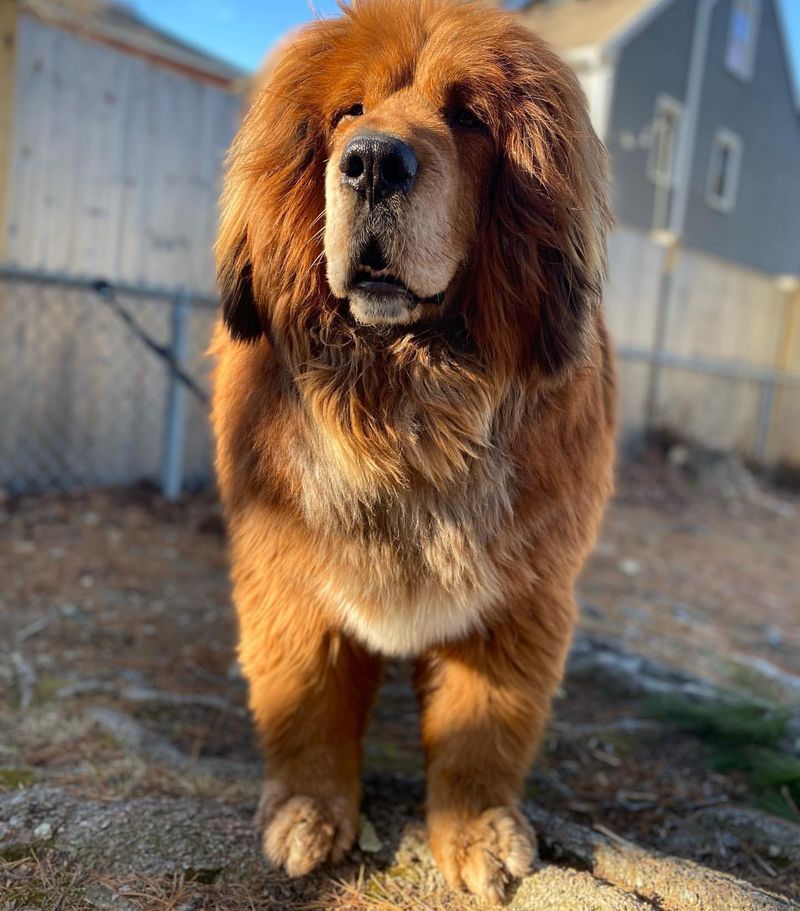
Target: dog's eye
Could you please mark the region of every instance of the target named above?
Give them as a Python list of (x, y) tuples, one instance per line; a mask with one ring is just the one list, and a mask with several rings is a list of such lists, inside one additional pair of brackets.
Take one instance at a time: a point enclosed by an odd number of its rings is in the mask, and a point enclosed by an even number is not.
[(358, 117), (364, 115), (364, 108), (362, 103), (357, 103), (350, 106), (349, 108), (338, 111), (334, 116), (333, 121), (333, 125), (336, 126), (343, 119), (347, 117)]
[(467, 108), (459, 108), (452, 112), (450, 119), (453, 125), (461, 128), (474, 130), (484, 128), (484, 124), (472, 111)]

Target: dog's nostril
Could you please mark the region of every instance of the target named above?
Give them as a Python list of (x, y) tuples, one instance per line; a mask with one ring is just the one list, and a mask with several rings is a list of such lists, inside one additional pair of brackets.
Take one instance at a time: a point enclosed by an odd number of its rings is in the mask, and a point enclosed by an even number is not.
[(398, 186), (412, 178), (414, 174), (410, 173), (410, 168), (408, 167), (404, 157), (399, 154), (388, 154), (381, 160), (381, 175), (386, 183), (393, 186)]
[(346, 162), (344, 173), (347, 178), (355, 179), (361, 177), (365, 169), (364, 161), (359, 155), (354, 153), (349, 156)]

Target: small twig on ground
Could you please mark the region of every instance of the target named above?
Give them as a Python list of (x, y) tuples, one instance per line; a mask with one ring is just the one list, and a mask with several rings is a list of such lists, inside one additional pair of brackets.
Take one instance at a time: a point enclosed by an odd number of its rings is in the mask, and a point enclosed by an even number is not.
[(780, 791), (781, 796), (788, 807), (796, 819), (800, 821), (800, 808), (794, 799), (788, 785), (785, 784), (781, 786)]
[(52, 620), (49, 616), (45, 615), (22, 627), (16, 634), (15, 637), (16, 644), (20, 644), (35, 636), (46, 628), (51, 624)]
[(777, 871), (761, 857), (756, 852), (749, 855), (756, 864), (762, 868), (767, 875), (774, 879), (777, 875)]
[(730, 655), (730, 661), (737, 668), (742, 668), (755, 674), (789, 694), (793, 696), (800, 696), (800, 676), (784, 671), (773, 663), (761, 657), (737, 653)]
[(204, 771), (210, 774), (230, 774), (248, 776), (261, 774), (262, 768), (260, 763), (213, 757), (193, 757), (183, 752), (164, 739), (153, 733), (133, 718), (115, 709), (96, 706), (87, 711), (87, 717), (94, 723), (113, 737), (119, 745), (139, 755), (154, 761), (163, 763), (173, 768), (189, 768)]
[(213, 709), (226, 714), (234, 714), (240, 717), (248, 717), (248, 712), (244, 707), (233, 705), (227, 700), (212, 694), (177, 694), (145, 687), (125, 687), (120, 694), (121, 698), (129, 702), (158, 704), (172, 706), (194, 706)]
[(593, 828), (597, 832), (616, 843), (624, 846), (629, 843), (627, 841), (616, 833), (601, 824), (596, 823)]
[(87, 680), (78, 682), (61, 687), (55, 695), (60, 699), (68, 699), (83, 696), (111, 694), (120, 700), (133, 703), (172, 706), (182, 706), (206, 708), (244, 718), (249, 717), (245, 707), (234, 705), (221, 697), (211, 694), (180, 694), (139, 686), (128, 686), (120, 688), (112, 682)]
[(26, 710), (31, 704), (35, 695), (37, 686), (37, 676), (34, 668), (24, 657), (20, 652), (15, 651), (11, 655), (11, 661), (14, 668), (16, 683), (19, 695), (21, 709)]
[(675, 812), (688, 812), (731, 803), (731, 798), (729, 794), (721, 794), (709, 798), (686, 801), (672, 801), (669, 805), (669, 809)]
[(601, 723), (577, 723), (558, 720), (554, 720), (550, 725), (550, 730), (568, 738), (587, 738), (596, 737), (601, 738), (610, 734), (627, 734), (636, 735), (659, 734), (663, 732), (663, 726), (649, 719), (623, 718), (618, 720)]

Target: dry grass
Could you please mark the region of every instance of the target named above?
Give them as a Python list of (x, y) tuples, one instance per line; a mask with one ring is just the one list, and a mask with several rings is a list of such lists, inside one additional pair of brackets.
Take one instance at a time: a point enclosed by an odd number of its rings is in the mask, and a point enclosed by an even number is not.
[(207, 885), (176, 875), (160, 877), (137, 876), (100, 876), (79, 868), (63, 866), (47, 858), (32, 855), (18, 860), (0, 860), (0, 911), (102, 911), (113, 908), (119, 911), (264, 911), (457, 911), (469, 911), (476, 906), (467, 897), (455, 899), (444, 890), (425, 882), (423, 876), (411, 883), (397, 881), (386, 873), (364, 878), (363, 870), (356, 882), (330, 881), (313, 900), (276, 894), (270, 883), (252, 884), (223, 883)]
[(0, 860), (0, 911), (28, 911), (32, 909), (46, 909), (50, 911), (83, 911), (89, 906), (85, 905), (81, 871), (59, 868), (47, 860), (33, 855), (16, 860)]
[[(47, 859), (33, 856), (14, 861), (0, 861), (0, 911), (95, 911), (113, 908), (125, 911), (197, 911), (210, 907), (217, 911), (278, 911), (278, 905), (264, 902), (263, 897), (244, 885), (206, 886), (188, 880), (182, 875), (159, 877), (136, 876), (120, 877), (97, 876), (81, 869), (67, 868)], [(290, 906), (283, 905), (280, 911), (293, 911)]]
[(258, 911), (471, 911), (482, 907), (467, 895), (455, 895), (423, 876), (415, 881), (397, 877), (392, 871), (367, 877), (362, 873), (355, 882), (332, 881), (312, 900), (268, 895), (266, 883), (263, 887), (230, 883), (205, 885), (188, 880), (182, 875), (162, 877), (133, 876), (123, 877), (98, 876), (83, 870), (64, 867), (47, 859), (33, 856), (15, 861), (0, 861), (0, 911), (95, 911), (114, 908), (120, 911)]
[(303, 911), (470, 911), (484, 907), (477, 900), (463, 893), (454, 893), (444, 887), (439, 878), (424, 867), (411, 866), (400, 869), (394, 868), (365, 877), (363, 867), (355, 882), (339, 881), (333, 883), (331, 892), (301, 906)]

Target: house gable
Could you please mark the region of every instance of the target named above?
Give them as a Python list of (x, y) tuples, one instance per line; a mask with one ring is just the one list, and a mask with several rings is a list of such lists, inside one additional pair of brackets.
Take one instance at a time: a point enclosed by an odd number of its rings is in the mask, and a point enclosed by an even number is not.
[(675, 0), (597, 0), (562, 0), (556, 3), (532, 3), (519, 14), (523, 22), (557, 50), (566, 56), (578, 49), (590, 47), (605, 47), (621, 40), (628, 33), (635, 34), (643, 28), (665, 7)]

